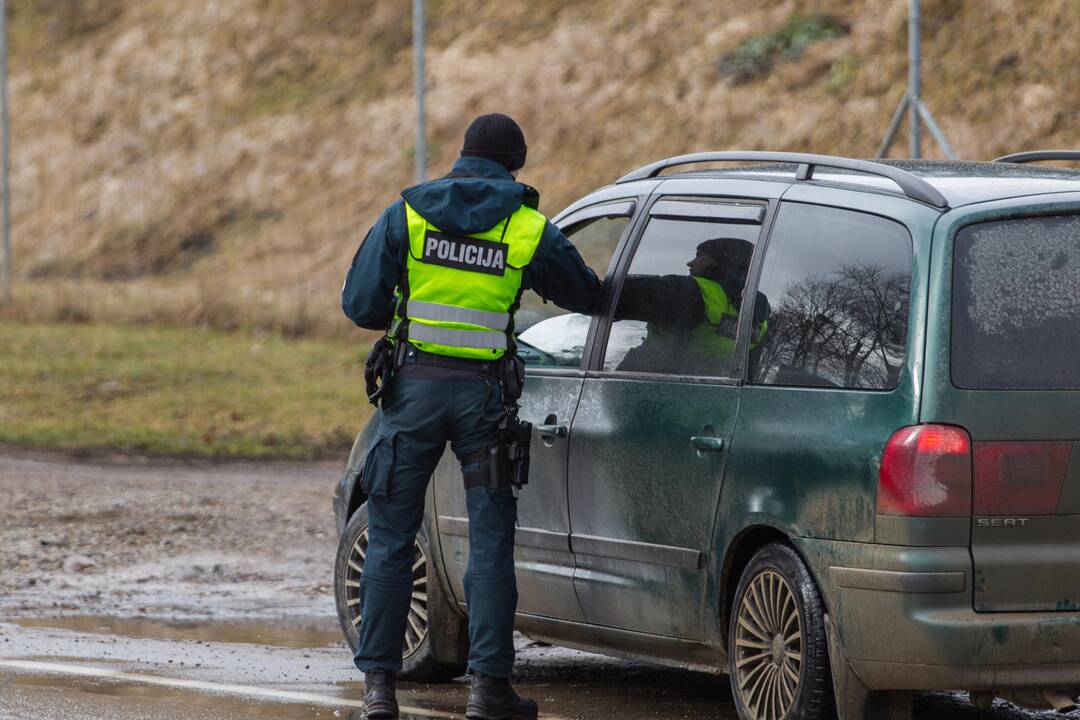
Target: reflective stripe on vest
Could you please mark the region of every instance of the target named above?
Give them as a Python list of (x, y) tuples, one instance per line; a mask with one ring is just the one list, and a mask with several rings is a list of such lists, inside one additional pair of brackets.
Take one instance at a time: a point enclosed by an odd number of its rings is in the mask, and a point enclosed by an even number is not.
[(455, 357), (488, 359), (499, 358), (507, 350), (512, 320), (510, 310), (518, 300), (524, 269), (532, 259), (547, 221), (542, 214), (523, 206), (490, 230), (465, 236), (455, 236), (435, 228), (406, 202), (405, 206), (409, 237), (405, 290), (407, 295), (399, 306), (406, 316), (395, 319), (393, 335), (402, 332), (410, 343), (423, 351)]
[(446, 346), (465, 346), (493, 350), (505, 350), (507, 346), (507, 338), (505, 332), (485, 331), (472, 331), (456, 330), (417, 323), (410, 326), (409, 341), (414, 344), (423, 343), (434, 343)]
[(424, 320), (457, 322), (483, 326), (490, 328), (504, 328), (508, 325), (511, 315), (507, 312), (501, 313), (470, 309), (411, 299), (408, 305), (408, 310), (411, 318)]

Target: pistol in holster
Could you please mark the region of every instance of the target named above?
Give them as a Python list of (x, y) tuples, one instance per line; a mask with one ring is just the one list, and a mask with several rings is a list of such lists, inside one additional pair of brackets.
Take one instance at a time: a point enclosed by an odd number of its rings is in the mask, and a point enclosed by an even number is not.
[(514, 352), (507, 352), (499, 363), (498, 370), (504, 410), (496, 429), (496, 445), (489, 450), (489, 485), (498, 488), (510, 486), (520, 489), (528, 483), (532, 424), (518, 418), (518, 400), (523, 392), (524, 378), (524, 363)]
[(498, 489), (510, 486), (520, 489), (528, 483), (530, 460), (530, 447), (532, 424), (519, 419), (515, 413), (502, 417), (498, 425), (496, 433), (497, 444), (488, 450), (489, 456), (489, 486)]

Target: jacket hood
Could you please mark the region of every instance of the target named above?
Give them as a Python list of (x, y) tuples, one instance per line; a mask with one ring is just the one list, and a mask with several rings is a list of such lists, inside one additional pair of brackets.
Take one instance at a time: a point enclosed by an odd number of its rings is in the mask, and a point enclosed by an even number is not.
[(426, 220), (445, 233), (467, 235), (489, 230), (518, 209), (530, 188), (515, 181), (507, 170), (499, 163), (480, 157), (462, 157), (454, 165), (450, 174), (443, 178), (410, 187), (402, 192), (403, 199)]

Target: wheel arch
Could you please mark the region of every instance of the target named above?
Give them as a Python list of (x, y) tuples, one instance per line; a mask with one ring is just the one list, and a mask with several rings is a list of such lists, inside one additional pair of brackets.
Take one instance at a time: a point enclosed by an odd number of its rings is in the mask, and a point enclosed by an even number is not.
[(367, 496), (362, 487), (362, 471), (355, 473), (351, 490), (348, 495), (346, 506), (346, 520), (351, 517), (360, 507), (367, 500)]
[(731, 611), (739, 579), (755, 553), (762, 547), (773, 542), (780, 542), (791, 546), (790, 539), (786, 533), (772, 525), (759, 524), (746, 527), (733, 538), (728, 547), (721, 572), (721, 586), (720, 629), (724, 644), (727, 645)]
[(334, 503), (336, 529), (340, 537), (349, 520), (367, 499), (361, 483), (364, 463), (367, 453), (375, 441), (381, 416), (381, 409), (376, 409), (364, 427), (357, 435), (352, 446), (345, 470), (335, 490)]
[(333, 507), (335, 518), (335, 527), (338, 538), (342, 536), (349, 521), (368, 498), (362, 487), (361, 479), (362, 471), (353, 467), (351, 462), (336, 486), (333, 501)]
[(720, 588), (721, 596), (721, 606), (719, 610), (719, 621), (722, 640), (726, 648), (728, 640), (729, 625), (734, 598), (741, 575), (756, 552), (766, 545), (773, 543), (783, 544), (792, 549), (800, 558), (817, 586), (827, 613), (828, 609), (826, 597), (821, 591), (821, 583), (815, 574), (813, 564), (808, 562), (800, 549), (789, 533), (773, 525), (765, 524), (755, 524), (742, 529), (729, 544), (722, 567)]

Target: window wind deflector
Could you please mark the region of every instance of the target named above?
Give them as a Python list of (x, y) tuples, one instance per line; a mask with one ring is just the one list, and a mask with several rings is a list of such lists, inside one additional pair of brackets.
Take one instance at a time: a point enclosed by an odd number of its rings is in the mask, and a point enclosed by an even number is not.
[(1033, 151), (1019, 152), (995, 158), (993, 162), (1020, 164), (1047, 161), (1080, 161), (1080, 150), (1039, 150)]
[(604, 217), (627, 217), (633, 214), (635, 207), (635, 201), (631, 200), (603, 202), (576, 210), (566, 217), (559, 219), (558, 224), (563, 227), (583, 221)]
[(747, 205), (691, 202), (668, 200), (660, 200), (654, 203), (649, 213), (651, 217), (658, 218), (691, 219), (710, 221), (719, 221), (738, 224), (761, 224), (765, 214), (765, 207), (760, 205)]

